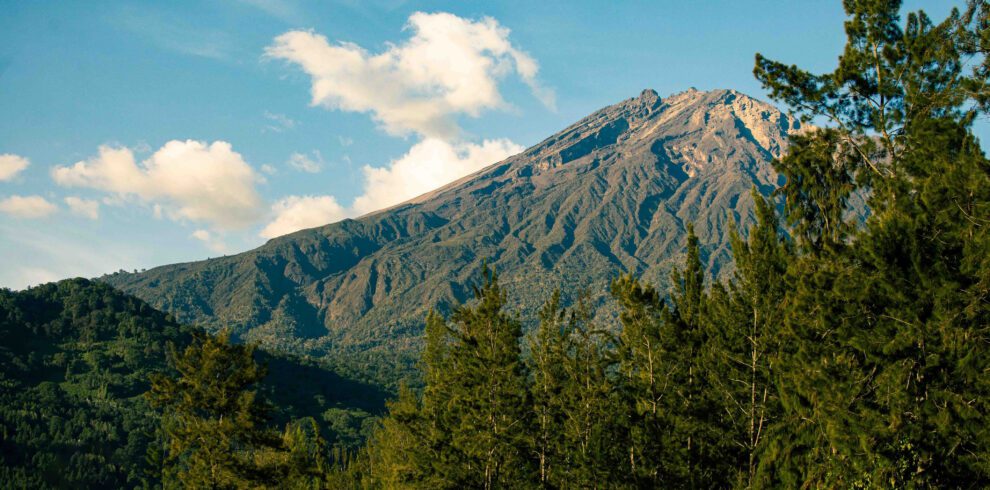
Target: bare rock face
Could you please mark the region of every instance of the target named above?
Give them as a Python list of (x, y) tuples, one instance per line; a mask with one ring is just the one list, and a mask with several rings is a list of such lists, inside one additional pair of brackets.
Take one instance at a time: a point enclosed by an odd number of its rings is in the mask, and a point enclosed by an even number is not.
[(754, 207), (748, 192), (754, 186), (767, 195), (779, 184), (770, 162), (786, 150), (788, 135), (800, 129), (799, 123), (770, 105), (732, 90), (688, 91), (661, 98), (654, 90), (644, 90), (640, 95), (598, 111), (527, 150), (465, 178), (385, 211), (275, 238), (260, 248), (234, 256), (156, 268), (143, 273), (106, 276), (105, 280), (186, 321), (229, 327), (242, 337), (285, 349), (338, 356), (353, 355), (389, 361), (414, 353), (427, 310), (465, 300), (482, 261), (489, 260), (509, 288), (513, 304), (523, 317), (530, 317), (556, 286), (568, 294), (587, 288), (602, 306), (610, 280), (628, 270), (664, 286), (672, 266), (681, 263), (687, 223), (694, 222), (708, 267), (718, 275), (730, 264), (728, 237), (730, 222), (745, 231), (754, 220)]

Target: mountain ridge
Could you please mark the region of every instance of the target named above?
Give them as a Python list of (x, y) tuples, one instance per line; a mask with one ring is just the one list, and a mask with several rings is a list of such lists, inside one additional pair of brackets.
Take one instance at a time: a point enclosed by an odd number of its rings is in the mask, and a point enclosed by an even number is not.
[(278, 237), (253, 250), (232, 256), (160, 267), (142, 273), (105, 276), (103, 280), (176, 315), (181, 320), (219, 328), (229, 325), (239, 337), (273, 347), (318, 354), (399, 357), (415, 352), (423, 319), (429, 308), (445, 309), (468, 298), (470, 284), (482, 260), (491, 262), (513, 293), (512, 301), (520, 313), (535, 311), (549, 290), (564, 283), (567, 294), (588, 288), (597, 305), (603, 305), (608, 282), (620, 272), (633, 272), (661, 285), (680, 256), (687, 222), (695, 223), (709, 269), (718, 274), (729, 262), (727, 229), (732, 222), (744, 230), (754, 219), (749, 190), (755, 185), (765, 196), (781, 183), (770, 163), (786, 149), (788, 135), (803, 129), (799, 123), (770, 105), (733, 90), (685, 91), (663, 98), (649, 88), (638, 95), (595, 112), (520, 153), (408, 201), (368, 215)]

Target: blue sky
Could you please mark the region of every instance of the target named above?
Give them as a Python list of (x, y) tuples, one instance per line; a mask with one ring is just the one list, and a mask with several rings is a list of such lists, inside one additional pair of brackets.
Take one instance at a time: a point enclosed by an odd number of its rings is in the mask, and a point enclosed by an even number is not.
[[(662, 96), (687, 89), (732, 88), (765, 99), (751, 72), (755, 52), (816, 71), (830, 71), (844, 42), (839, 1), (565, 2), (456, 2), (247, 0), (179, 2), (0, 2), (0, 286), (16, 288), (71, 276), (91, 276), (245, 251), (280, 233), (366, 213), (441, 184), (537, 142), (595, 110), (654, 87)], [(907, 2), (907, 9), (923, 7), (937, 20), (961, 2)]]

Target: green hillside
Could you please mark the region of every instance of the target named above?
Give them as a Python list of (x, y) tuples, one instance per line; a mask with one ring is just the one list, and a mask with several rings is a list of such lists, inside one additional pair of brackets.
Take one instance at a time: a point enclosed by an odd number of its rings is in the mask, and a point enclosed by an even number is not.
[[(140, 300), (103, 284), (80, 279), (72, 279), (17, 292), (0, 289), (0, 432), (0, 488), (130, 488), (155, 482), (144, 456), (158, 426), (158, 416), (144, 398), (151, 374), (167, 372), (166, 347), (170, 341), (180, 347), (189, 341), (191, 327), (184, 326)], [(270, 368), (263, 389), (276, 408), (271, 423), (277, 426), (304, 415), (316, 418), (330, 444), (357, 447), (373, 416), (381, 411), (386, 394), (375, 388), (347, 380), (314, 363), (258, 352), (257, 359)]]

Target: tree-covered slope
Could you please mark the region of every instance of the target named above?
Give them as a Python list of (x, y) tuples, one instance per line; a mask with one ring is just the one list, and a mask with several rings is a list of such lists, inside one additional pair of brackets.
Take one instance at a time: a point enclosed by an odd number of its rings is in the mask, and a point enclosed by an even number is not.
[(512, 303), (527, 317), (541, 305), (550, 286), (566, 281), (569, 292), (590, 288), (592, 299), (602, 305), (608, 282), (622, 272), (633, 272), (662, 285), (683, 249), (686, 225), (694, 221), (708, 269), (719, 274), (729, 262), (728, 231), (731, 222), (746, 229), (753, 220), (752, 186), (768, 195), (780, 182), (770, 162), (786, 148), (788, 136), (799, 129), (799, 124), (772, 106), (731, 90), (687, 91), (663, 99), (650, 89), (639, 96), (602, 109), (520, 154), (404, 204), (374, 214), (276, 238), (257, 249), (234, 256), (160, 267), (138, 274), (117, 273), (102, 279), (188, 322), (201, 322), (217, 328), (230, 324), (239, 336), (293, 352), (328, 353), (375, 364), (374, 374), (384, 380), (395, 379), (389, 372), (413, 354), (428, 309), (466, 299), (470, 292), (464, 286), (487, 259), (513, 291)]
[[(0, 411), (0, 488), (131, 488), (155, 479), (147, 470), (146, 451), (158, 424), (158, 417), (143, 397), (149, 386), (149, 375), (167, 370), (166, 346), (170, 341), (180, 346), (187, 342), (191, 330), (141, 300), (96, 282), (76, 278), (17, 292), (0, 289)], [(276, 408), (272, 423), (279, 424), (306, 414), (321, 422), (328, 440), (354, 448), (363, 425), (382, 408), (383, 393), (368, 386), (346, 380), (313, 363), (261, 353), (258, 359), (269, 366), (266, 391)]]

